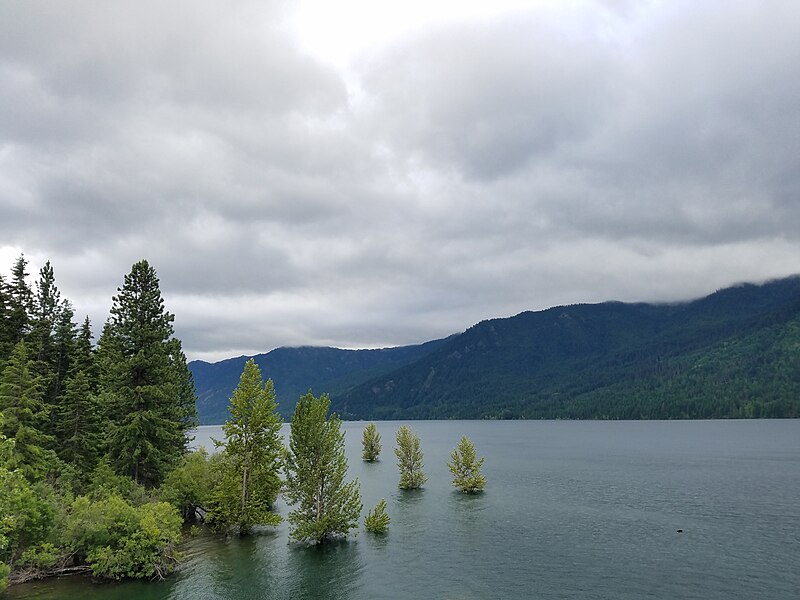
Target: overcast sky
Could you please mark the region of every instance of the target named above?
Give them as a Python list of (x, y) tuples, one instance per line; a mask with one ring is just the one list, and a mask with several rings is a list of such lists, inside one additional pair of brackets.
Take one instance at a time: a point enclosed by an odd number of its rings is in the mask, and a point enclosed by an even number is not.
[(786, 1), (509, 1), (375, 0), (102, 2), (5, 0), (0, 5), (0, 272), (7, 275), (16, 256), (24, 251), (33, 275), (50, 259), (61, 291), (100, 331), (116, 289), (134, 262), (146, 257), (159, 273), (162, 291), (188, 358), (212, 360), (300, 344), (378, 347), (416, 343), (462, 331), (479, 320), (572, 303), (605, 301), (670, 301), (698, 297), (735, 283), (800, 273), (800, 2)]

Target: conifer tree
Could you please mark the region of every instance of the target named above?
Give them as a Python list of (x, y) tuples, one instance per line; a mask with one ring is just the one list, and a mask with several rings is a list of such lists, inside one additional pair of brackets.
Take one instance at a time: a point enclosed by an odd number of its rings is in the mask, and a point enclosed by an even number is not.
[(11, 301), (9, 287), (4, 277), (0, 273), (0, 366), (1, 368), (13, 348), (13, 339), (11, 317)]
[(230, 416), (223, 426), (225, 437), (225, 456), (220, 480), (212, 493), (212, 506), (208, 521), (221, 528), (236, 527), (241, 534), (249, 532), (253, 525), (277, 525), (282, 518), (271, 510), (281, 487), (279, 472), (283, 446), (280, 434), (282, 420), (276, 411), (277, 407), (272, 380), (263, 381), (260, 369), (251, 358), (246, 363), (237, 387), (230, 400), (229, 407)]
[(316, 399), (310, 392), (300, 398), (294, 412), (291, 423), (290, 442), (285, 461), (287, 503), (296, 508), (289, 513), (290, 537), (295, 540), (319, 545), (334, 537), (346, 537), (350, 529), (357, 528), (362, 505), (360, 498), (359, 484), (356, 479), (346, 484), (347, 462), (344, 446), (344, 434), (341, 430), (341, 421), (335, 413), (326, 418), (331, 401), (326, 394)]
[(40, 479), (54, 466), (54, 453), (49, 449), (53, 439), (41, 430), (46, 415), (41, 399), (41, 390), (39, 384), (32, 372), (25, 341), (18, 341), (0, 377), (0, 411), (4, 416), (4, 424), (1, 433), (14, 441), (11, 463), (13, 467), (19, 469), (31, 482)]
[(59, 441), (56, 449), (59, 457), (66, 462), (74, 465), (81, 471), (87, 473), (93, 469), (99, 457), (102, 439), (99, 412), (96, 395), (92, 393), (90, 380), (84, 371), (79, 370), (67, 379), (66, 390), (60, 403), (56, 430)]
[(7, 286), (9, 311), (8, 312), (8, 328), (9, 342), (12, 347), (29, 333), (31, 316), (33, 309), (33, 295), (31, 289), (26, 280), (28, 273), (26, 269), (28, 263), (23, 254), (19, 256), (12, 269), (11, 280)]
[(363, 448), (362, 455), (363, 460), (370, 462), (377, 460), (382, 447), (380, 442), (381, 438), (374, 423), (370, 423), (364, 428), (362, 435), (362, 444)]
[(143, 260), (134, 264), (114, 299), (111, 312), (100, 339), (98, 360), (101, 370), (101, 390), (109, 423), (108, 452), (115, 470), (147, 486), (157, 486), (170, 470), (176, 466), (185, 452), (188, 443), (186, 432), (194, 423), (193, 386), (180, 345), (173, 338), (173, 315), (165, 310), (155, 270)]
[(486, 478), (481, 472), (481, 468), (484, 462), (484, 458), (477, 459), (474, 445), (470, 439), (463, 435), (457, 447), (451, 452), (451, 461), (446, 464), (454, 477), (452, 484), (464, 493), (476, 493), (484, 490), (486, 483)]
[(404, 425), (399, 428), (396, 435), (396, 446), (394, 450), (395, 454), (398, 459), (398, 465), (400, 472), (400, 480), (399, 487), (402, 489), (418, 489), (424, 484), (427, 478), (422, 470), (424, 466), (419, 436), (413, 432), (409, 427)]

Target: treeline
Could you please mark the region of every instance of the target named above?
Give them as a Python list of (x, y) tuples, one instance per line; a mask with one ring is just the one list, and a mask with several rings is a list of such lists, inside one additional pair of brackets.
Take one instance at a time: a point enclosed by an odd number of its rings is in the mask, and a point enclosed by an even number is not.
[(13, 581), (50, 574), (84, 571), (111, 578), (160, 576), (175, 568), (182, 519), (172, 504), (161, 501), (168, 493), (162, 484), (186, 458), (187, 432), (196, 423), (194, 387), (180, 343), (173, 335), (173, 315), (165, 310), (156, 273), (146, 261), (136, 262), (111, 300), (110, 314), (95, 346), (88, 317), (77, 323), (72, 303), (61, 296), (51, 263), (43, 265), (32, 288), (28, 283), (28, 262), (20, 255), (7, 277), (0, 275), (0, 590)]

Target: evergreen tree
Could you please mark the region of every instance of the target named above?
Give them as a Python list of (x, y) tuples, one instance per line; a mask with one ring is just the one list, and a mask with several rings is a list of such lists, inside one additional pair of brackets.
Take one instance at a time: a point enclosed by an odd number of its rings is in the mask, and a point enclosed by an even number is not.
[(341, 422), (336, 413), (325, 419), (331, 402), (327, 394), (316, 399), (310, 392), (300, 398), (294, 412), (291, 423), (290, 443), (286, 455), (286, 496), (288, 504), (296, 507), (288, 516), (291, 527), (290, 537), (298, 541), (320, 544), (333, 537), (346, 537), (350, 529), (357, 528), (362, 505), (357, 479), (346, 484), (347, 462), (344, 446), (344, 434), (341, 430)]
[(382, 447), (380, 442), (381, 438), (374, 423), (370, 423), (364, 428), (362, 435), (362, 444), (363, 448), (362, 455), (363, 460), (371, 462), (377, 460)]
[(187, 447), (186, 431), (194, 424), (193, 386), (180, 345), (173, 337), (173, 315), (165, 310), (155, 270), (143, 260), (134, 264), (114, 299), (110, 315), (100, 340), (98, 361), (102, 371), (101, 390), (108, 403), (107, 416), (109, 423), (108, 452), (115, 470), (149, 486), (158, 485), (170, 470), (178, 464)]
[(0, 411), (4, 416), (4, 424), (1, 433), (15, 441), (10, 465), (19, 470), (31, 481), (39, 480), (54, 467), (54, 453), (48, 449), (52, 443), (52, 438), (43, 433), (41, 428), (46, 416), (41, 399), (41, 392), (39, 384), (32, 372), (25, 342), (20, 340), (16, 345), (0, 377)]
[(0, 274), (0, 366), (1, 368), (8, 356), (9, 356), (14, 345), (13, 341), (12, 326), (12, 313), (10, 292), (8, 284), (2, 274)]
[(413, 432), (410, 428), (404, 425), (399, 428), (396, 435), (396, 442), (397, 446), (393, 449), (398, 460), (398, 465), (400, 472), (400, 480), (399, 487), (402, 489), (418, 489), (424, 484), (427, 478), (422, 470), (424, 466), (419, 436)]
[(283, 447), (280, 433), (281, 419), (276, 411), (277, 407), (272, 380), (264, 382), (258, 365), (251, 358), (245, 365), (239, 383), (230, 400), (229, 407), (230, 417), (223, 426), (226, 459), (222, 475), (212, 494), (212, 507), (208, 518), (212, 524), (223, 528), (234, 527), (241, 533), (246, 533), (255, 525), (277, 525), (282, 518), (271, 510), (281, 486), (279, 471)]
[(102, 439), (97, 397), (92, 393), (90, 380), (84, 371), (79, 370), (67, 380), (65, 393), (60, 404), (56, 429), (59, 440), (57, 451), (59, 458), (70, 464), (74, 465), (81, 471), (87, 473), (93, 469), (99, 457)]
[(21, 254), (13, 266), (11, 281), (7, 286), (9, 307), (8, 316), (8, 327), (9, 342), (12, 347), (29, 333), (31, 315), (33, 310), (33, 295), (31, 289), (26, 280), (28, 275), (27, 268), (28, 261)]
[(89, 382), (91, 391), (96, 392), (98, 388), (99, 379), (94, 349), (92, 342), (93, 337), (89, 317), (87, 316), (78, 330), (71, 348), (72, 353), (69, 359), (69, 364), (70, 374), (81, 370), (86, 374)]
[(476, 493), (484, 490), (486, 482), (486, 478), (480, 471), (485, 458), (476, 459), (476, 454), (474, 446), (471, 440), (465, 436), (462, 436), (457, 448), (452, 451), (451, 456), (451, 461), (446, 464), (454, 477), (453, 481), (453, 485), (465, 493)]

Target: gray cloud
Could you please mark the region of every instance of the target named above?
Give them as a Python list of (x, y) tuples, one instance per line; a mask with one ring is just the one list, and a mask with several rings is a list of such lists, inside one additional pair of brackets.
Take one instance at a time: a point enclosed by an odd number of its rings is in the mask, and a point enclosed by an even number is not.
[(478, 320), (563, 303), (612, 299), (665, 301), (693, 297), (740, 280), (757, 280), (796, 272), (800, 247), (800, 83), (793, 73), (800, 59), (800, 11), (794, 3), (601, 2), (574, 7), (534, 8), (479, 22), (458, 20), (387, 42), (355, 60), (346, 73), (304, 52), (285, 24), (289, 3), (239, 2), (2, 4), (0, 14), (0, 257), (24, 250), (37, 268), (50, 258), (63, 292), (100, 327), (117, 286), (134, 261), (146, 256), (155, 266), (189, 356), (211, 358), (264, 351), (279, 345), (310, 343), (357, 347), (414, 343), (462, 330)]

